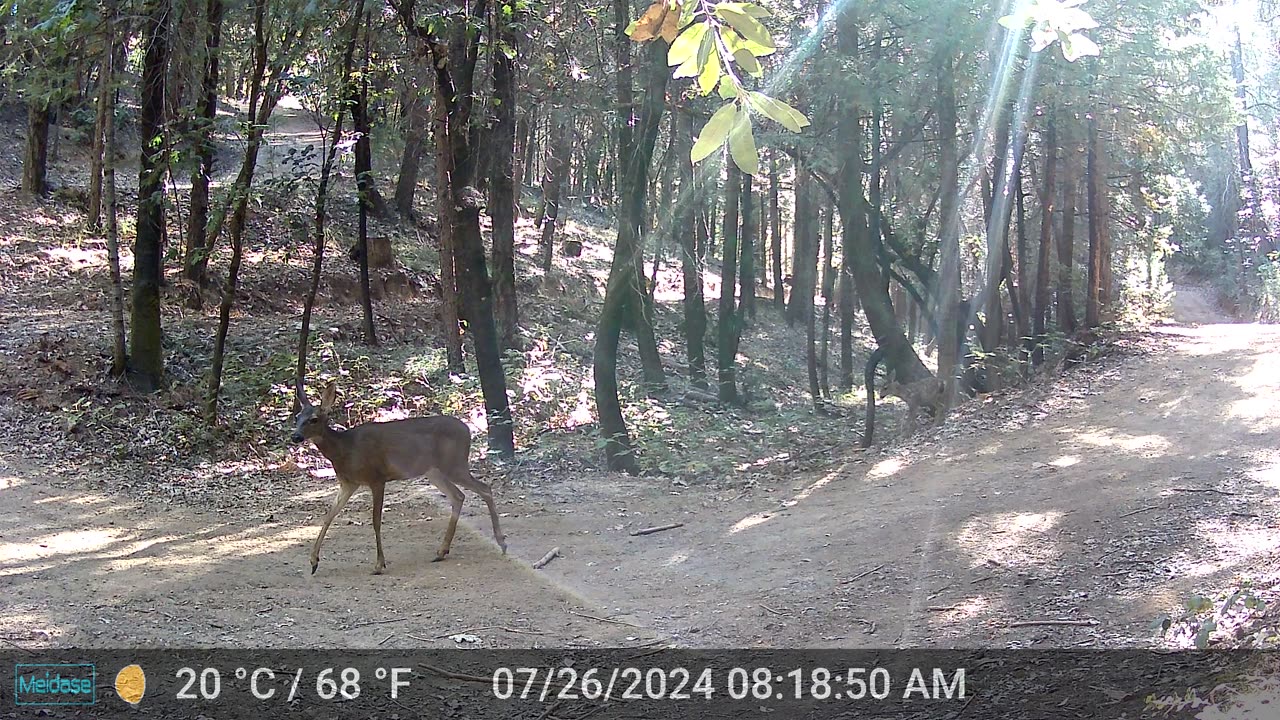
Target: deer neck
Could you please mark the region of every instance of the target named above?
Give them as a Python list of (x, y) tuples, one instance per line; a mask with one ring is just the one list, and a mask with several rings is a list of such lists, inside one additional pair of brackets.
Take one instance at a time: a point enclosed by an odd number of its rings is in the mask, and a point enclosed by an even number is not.
[(321, 453), (336, 467), (345, 462), (349, 449), (349, 444), (346, 437), (347, 431), (336, 430), (326, 425), (319, 434), (312, 438), (312, 442)]

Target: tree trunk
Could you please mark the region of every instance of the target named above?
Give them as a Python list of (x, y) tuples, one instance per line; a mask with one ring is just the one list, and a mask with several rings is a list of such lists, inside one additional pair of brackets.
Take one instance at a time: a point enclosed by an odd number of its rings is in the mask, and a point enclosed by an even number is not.
[(21, 188), (23, 192), (34, 197), (43, 197), (48, 194), (47, 169), (51, 115), (48, 100), (37, 99), (28, 103), (27, 141)]
[(942, 381), (944, 406), (949, 409), (956, 395), (957, 378), (962, 368), (968, 318), (959, 316), (961, 296), (961, 272), (959, 250), (960, 216), (959, 157), (957, 134), (957, 103), (955, 90), (954, 59), (950, 50), (945, 50), (938, 73), (937, 109), (940, 141), (940, 202), (939, 209), (941, 230), (940, 249), (940, 266), (938, 270), (935, 317), (938, 323), (938, 379)]
[[(358, 227), (356, 253), (359, 265), (360, 295), (362, 310), (362, 326), (365, 342), (369, 346), (378, 346), (373, 312), (369, 270), (370, 260), (368, 233), (368, 217), (372, 209), (372, 156), (368, 102), (369, 30), (366, 26), (366, 35), (363, 66), (358, 85), (350, 75), (344, 80), (349, 86), (353, 127), (356, 133), (354, 152), (358, 208)], [(357, 0), (357, 6), (363, 13), (363, 0)]]
[(515, 278), (515, 179), (514, 156), (516, 136), (516, 67), (514, 56), (517, 51), (519, 34), (515, 30), (515, 24), (521, 20), (514, 1), (506, 0), (493, 14), (496, 33), (503, 47), (493, 52), (492, 71), (494, 94), (491, 109), (492, 121), (489, 142), (491, 149), (490, 203), (487, 209), (491, 218), (494, 306), (502, 348), (514, 349), (519, 347), (518, 311)]
[(831, 317), (836, 288), (834, 258), (833, 225), (834, 207), (821, 213), (820, 223), (822, 230), (823, 266), (821, 293), (824, 300), (822, 319), (822, 328), (820, 362), (820, 385), (823, 397), (829, 398), (831, 394), (829, 380), (829, 348)]
[(758, 217), (754, 202), (753, 175), (743, 174), (741, 185), (741, 203), (742, 231), (740, 255), (741, 259), (740, 277), (742, 316), (744, 323), (746, 319), (755, 317), (756, 275), (755, 261), (756, 251), (756, 239), (758, 231)]
[[(272, 87), (264, 90), (267, 62), (267, 46), (270, 32), (266, 25), (267, 0), (254, 0), (254, 52), (248, 115), (253, 121), (246, 146), (242, 164), (231, 193), (234, 204), (230, 227), (231, 255), (228, 272), (219, 311), (219, 320), (216, 332), (206, 399), (206, 420), (212, 424), (216, 419), (230, 318), (238, 285), (238, 276), (243, 256), (243, 238), (256, 162), (267, 124), (279, 98), (279, 77), (272, 77)], [(363, 0), (356, 0), (358, 9), (363, 7)], [(349, 79), (350, 62), (346, 66)]]
[[(429, 145), (432, 113), (430, 95), (415, 82), (410, 91), (407, 112), (407, 125), (404, 150), (402, 154), (399, 172), (393, 200), (396, 211), (403, 217), (409, 218), (413, 216), (414, 203), (420, 172), (421, 161)], [(419, 78), (427, 71), (419, 69)]]
[(793, 225), (793, 244), (792, 283), (790, 303), (787, 307), (786, 318), (789, 325), (804, 321), (806, 311), (812, 314), (817, 274), (818, 242), (816, 224), (814, 220), (815, 207), (812, 197), (811, 181), (808, 171), (797, 164), (795, 179), (795, 215)]
[[(217, 112), (221, 33), (225, 7), (223, 0), (208, 0), (206, 10), (205, 54), (200, 93), (197, 104), (195, 130), (195, 150), (196, 162), (192, 172), (187, 237), (183, 266), (185, 278), (201, 284), (206, 279), (208, 258), (212, 248), (207, 241), (210, 206), (210, 183), (212, 179), (216, 146), (214, 134)], [(192, 296), (199, 299), (199, 292)]]
[(777, 163), (777, 150), (770, 151), (769, 190), (769, 207), (773, 280), (773, 305), (780, 312), (785, 311), (785, 291), (783, 277), (782, 239), (778, 172)]
[(160, 388), (165, 378), (160, 306), (160, 289), (162, 277), (162, 252), (165, 236), (163, 177), (165, 166), (164, 149), (169, 144), (161, 137), (164, 121), (165, 78), (168, 64), (168, 24), (171, 12), (170, 0), (147, 0), (145, 15), (145, 45), (140, 93), (139, 135), (141, 140), (137, 222), (135, 235), (131, 319), (130, 373), (134, 385), (144, 392), (152, 392)]
[(1018, 303), (1023, 311), (1017, 319), (1018, 346), (1022, 349), (1021, 354), (1024, 371), (1029, 368), (1030, 343), (1032, 338), (1031, 322), (1032, 306), (1030, 297), (1031, 283), (1028, 220), (1025, 205), (1025, 196), (1023, 186), (1023, 168), (1020, 163), (1015, 169), (1014, 182), (1017, 219), (1017, 284), (1016, 291), (1018, 298)]
[(1051, 111), (1046, 114), (1046, 124), (1043, 144), (1044, 156), (1044, 167), (1043, 186), (1041, 195), (1042, 219), (1038, 254), (1033, 322), (1034, 345), (1032, 349), (1032, 364), (1038, 366), (1043, 362), (1046, 326), (1051, 292), (1050, 283), (1050, 255), (1053, 249), (1052, 232), (1056, 185), (1056, 168), (1057, 136), (1054, 116)]
[(705, 225), (701, 222), (703, 199), (702, 188), (696, 185), (694, 168), (689, 156), (694, 132), (692, 117), (685, 116), (685, 120), (679, 124), (675, 148), (680, 164), (679, 190), (680, 194), (674, 231), (680, 238), (683, 281), (683, 305), (684, 325), (690, 383), (699, 389), (707, 389), (704, 340), (707, 324), (703, 286), (703, 261), (699, 247), (705, 244)]
[(738, 252), (739, 197), (741, 193), (742, 173), (730, 159), (727, 164), (723, 221), (723, 251), (721, 269), (722, 282), (718, 308), (718, 335), (717, 348), (718, 396), (720, 401), (726, 403), (738, 403), (736, 381), (736, 358), (740, 333), (739, 320), (735, 305)]
[[(547, 144), (542, 187), (543, 193), (543, 211), (540, 218), (541, 226), (541, 265), (545, 273), (551, 271), (554, 246), (554, 232), (559, 219), (561, 207), (561, 193), (570, 163), (572, 147), (569, 128), (570, 122), (569, 112), (566, 107), (553, 110), (551, 134)], [(580, 247), (568, 254), (575, 257), (580, 251)]]
[(1086, 180), (1089, 217), (1089, 258), (1085, 324), (1088, 330), (1095, 330), (1101, 325), (1108, 299), (1109, 277), (1109, 238), (1107, 196), (1107, 182), (1104, 169), (1102, 145), (1095, 113), (1088, 122), (1087, 176)]
[(1059, 264), (1058, 281), (1056, 296), (1056, 309), (1058, 328), (1066, 337), (1075, 336), (1077, 325), (1072, 295), (1074, 280), (1073, 276), (1074, 262), (1074, 230), (1077, 186), (1079, 174), (1076, 148), (1074, 142), (1064, 145), (1062, 228), (1057, 247)]
[(107, 114), (109, 110), (114, 112), (114, 90), (110, 75), (116, 51), (115, 44), (105, 43), (105, 48), (99, 68), (94, 131), (91, 151), (89, 181), (87, 222), (90, 229), (96, 230), (102, 228), (102, 216), (104, 171), (104, 154)]
[(118, 92), (113, 88), (116, 66), (116, 0), (108, 0), (104, 9), (107, 25), (107, 33), (105, 44), (110, 50), (105, 54), (105, 71), (100, 78), (105, 87), (112, 88), (103, 100), (110, 101), (103, 118), (102, 139), (102, 175), (103, 197), (106, 213), (106, 240), (111, 289), (112, 345), (112, 377), (121, 378), (127, 370), (126, 333), (124, 315), (124, 300), (119, 251), (118, 209), (115, 166), (115, 108), (118, 101)]
[[(636, 329), (643, 359), (647, 351), (656, 356), (656, 343), (646, 313), (636, 264), (644, 249), (641, 235), (648, 174), (664, 103), (668, 75), (665, 49), (656, 44), (647, 45), (641, 55), (647, 81), (640, 116), (636, 119), (630, 39), (624, 31), (629, 22), (630, 6), (628, 0), (614, 0), (617, 117), (616, 132), (618, 143), (620, 212), (618, 233), (596, 339), (594, 361), (594, 377), (597, 411), (608, 467), (634, 473), (638, 469), (618, 397), (617, 374), (618, 344), (623, 323), (630, 319)], [(662, 384), (661, 367), (655, 369), (645, 363), (646, 385)]]

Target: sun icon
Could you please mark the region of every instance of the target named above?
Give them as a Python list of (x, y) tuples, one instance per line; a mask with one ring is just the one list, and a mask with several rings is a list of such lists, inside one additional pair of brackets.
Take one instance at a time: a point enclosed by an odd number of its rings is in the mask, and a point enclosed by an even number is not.
[(131, 664), (121, 669), (117, 674), (115, 680), (115, 689), (120, 698), (131, 705), (138, 705), (144, 696), (146, 685), (145, 673), (139, 665)]

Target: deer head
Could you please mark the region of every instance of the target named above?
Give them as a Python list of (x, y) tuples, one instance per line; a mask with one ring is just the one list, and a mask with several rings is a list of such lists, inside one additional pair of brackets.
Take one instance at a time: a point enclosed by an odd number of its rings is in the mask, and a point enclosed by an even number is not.
[(306, 396), (305, 391), (300, 382), (296, 388), (297, 396), (301, 407), (292, 437), (293, 442), (299, 443), (317, 436), (328, 426), (330, 413), (336, 397), (336, 381), (331, 380), (322, 392), (320, 408), (311, 405)]

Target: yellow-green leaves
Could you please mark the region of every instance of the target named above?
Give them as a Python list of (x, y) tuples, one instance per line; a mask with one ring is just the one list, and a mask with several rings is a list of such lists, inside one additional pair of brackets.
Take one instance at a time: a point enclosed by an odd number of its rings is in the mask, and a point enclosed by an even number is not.
[(729, 147), (731, 158), (741, 171), (750, 175), (756, 175), (759, 171), (759, 160), (751, 124), (751, 117), (749, 113), (736, 113), (736, 121), (729, 134)]
[(769, 11), (753, 3), (732, 1), (691, 3), (686, 0), (656, 0), (627, 31), (633, 41), (644, 42), (660, 36), (670, 42), (667, 59), (673, 78), (695, 78), (699, 95), (708, 96), (714, 93), (728, 102), (719, 108), (703, 127), (691, 151), (692, 162), (699, 162), (727, 144), (732, 161), (745, 173), (756, 174), (760, 169), (752, 115), (757, 112), (793, 132), (799, 132), (810, 123), (805, 116), (781, 101), (759, 92), (748, 90), (743, 83), (744, 76), (763, 77), (764, 70), (758, 58), (770, 56), (777, 50), (773, 38), (759, 19), (770, 17)]
[(730, 25), (739, 34), (748, 41), (771, 53), (775, 48), (771, 36), (761, 23), (751, 14), (743, 9), (747, 6), (737, 3), (720, 3), (716, 5), (715, 14)]
[(695, 163), (699, 162), (707, 157), (723, 145), (738, 118), (738, 110), (736, 102), (729, 102), (714, 113), (702, 129), (691, 151), (691, 160)]
[(805, 127), (810, 125), (808, 119), (802, 114), (787, 104), (783, 102), (758, 92), (749, 92), (746, 96), (752, 109), (761, 113), (772, 120), (782, 125), (792, 132), (798, 133)]
[(1031, 25), (1032, 50), (1037, 53), (1058, 40), (1065, 60), (1073, 62), (1081, 57), (1100, 54), (1100, 50), (1097, 44), (1080, 31), (1098, 27), (1098, 23), (1086, 12), (1078, 7), (1086, 0), (1032, 0), (1029, 4), (1012, 14), (1001, 17), (998, 22), (1009, 30), (1021, 30)]
[(678, 66), (672, 77), (677, 78), (698, 76), (701, 72), (701, 49), (709, 43), (711, 38), (708, 34), (708, 25), (701, 23), (696, 23), (691, 25), (679, 35), (671, 45), (668, 51), (668, 66)]

